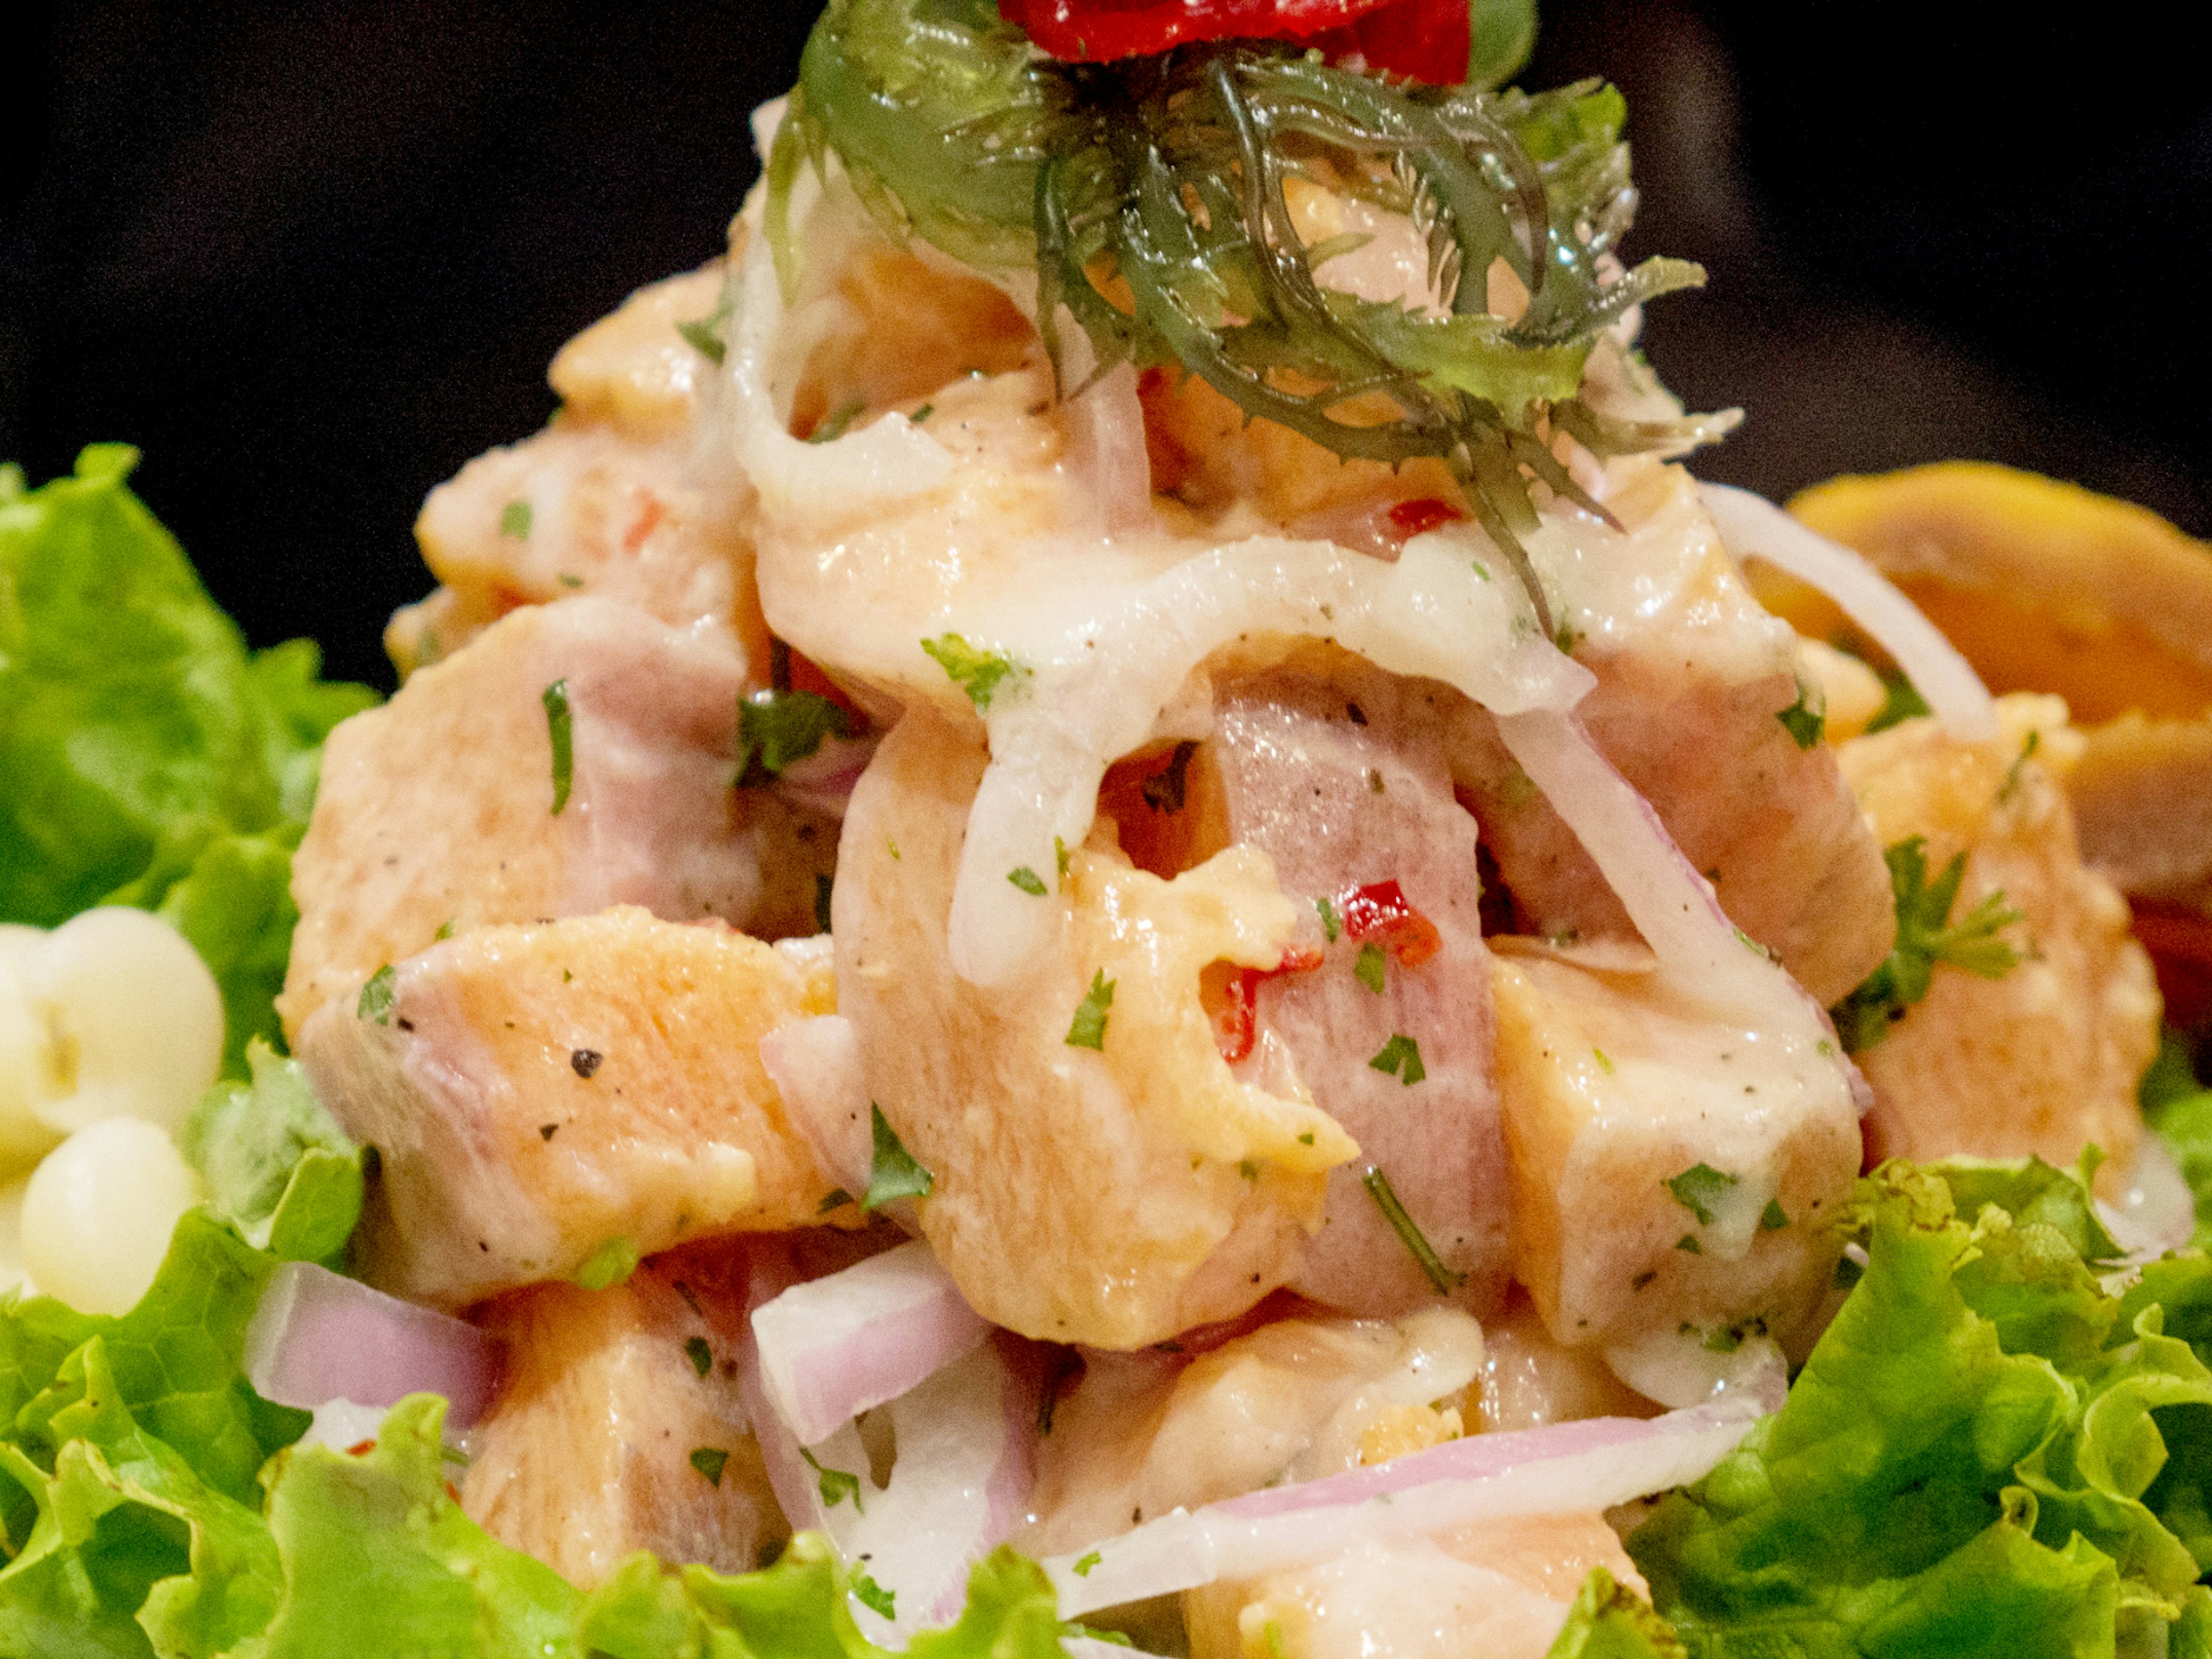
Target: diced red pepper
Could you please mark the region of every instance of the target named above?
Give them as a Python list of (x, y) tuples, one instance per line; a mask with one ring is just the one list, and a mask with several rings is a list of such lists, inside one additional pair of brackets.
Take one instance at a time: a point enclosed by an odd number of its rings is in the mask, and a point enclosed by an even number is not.
[(1456, 84), (1466, 77), (1470, 47), (1468, 0), (1000, 0), (1000, 15), (1024, 28), (1038, 48), (1063, 60), (1097, 62), (1162, 52), (1182, 44), (1234, 38), (1290, 39), (1319, 46), (1334, 58), (1359, 53), (1370, 66), (1437, 84)]
[(1391, 507), (1387, 515), (1399, 534), (1407, 538), (1434, 530), (1443, 524), (1462, 520), (1466, 516), (1460, 509), (1438, 498), (1428, 497), (1402, 501)]
[(1433, 957), (1441, 947), (1441, 937), (1437, 927), (1407, 900), (1397, 880), (1390, 880), (1358, 887), (1334, 901), (1346, 934), (1356, 941), (1379, 940), (1405, 969), (1415, 969)]
[(1232, 969), (1221, 988), (1220, 999), (1212, 1008), (1218, 1048), (1225, 1060), (1233, 1065), (1248, 1057), (1256, 1043), (1256, 994), (1261, 981), (1285, 975), (1310, 971), (1321, 967), (1323, 958), (1319, 951), (1294, 947), (1287, 950), (1275, 968), (1267, 969), (1248, 968)]

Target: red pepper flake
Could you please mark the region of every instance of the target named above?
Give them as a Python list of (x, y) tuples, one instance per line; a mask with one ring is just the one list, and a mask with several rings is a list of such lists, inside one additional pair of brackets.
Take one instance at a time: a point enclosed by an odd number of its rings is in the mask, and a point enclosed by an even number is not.
[(375, 1449), (377, 1443), (374, 1438), (363, 1440), (349, 1448), (347, 1455), (357, 1457), (368, 1455)]
[(1346, 936), (1355, 941), (1379, 940), (1405, 969), (1417, 968), (1434, 956), (1441, 947), (1440, 933), (1434, 924), (1407, 901), (1395, 879), (1361, 886), (1337, 897), (1335, 903)]
[(1401, 537), (1407, 538), (1431, 531), (1444, 524), (1462, 520), (1466, 516), (1461, 510), (1439, 498), (1425, 497), (1400, 502), (1389, 508), (1387, 515), (1394, 527)]
[(1216, 996), (1207, 998), (1214, 1024), (1217, 1045), (1224, 1060), (1233, 1065), (1248, 1057), (1256, 1043), (1256, 994), (1259, 985), (1264, 981), (1285, 975), (1311, 971), (1322, 966), (1324, 957), (1317, 951), (1296, 946), (1288, 949), (1274, 969), (1231, 968)]

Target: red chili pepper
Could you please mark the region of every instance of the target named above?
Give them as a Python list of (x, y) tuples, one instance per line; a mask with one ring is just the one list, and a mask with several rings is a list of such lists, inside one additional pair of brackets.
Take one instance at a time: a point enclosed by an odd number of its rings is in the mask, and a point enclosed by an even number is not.
[(1407, 902), (1397, 880), (1389, 880), (1358, 887), (1334, 902), (1346, 934), (1356, 941), (1379, 939), (1404, 969), (1414, 969), (1429, 960), (1441, 947), (1441, 937), (1436, 925)]
[(1464, 81), (1470, 52), (1468, 0), (1000, 0), (1001, 16), (1025, 29), (1038, 48), (1064, 60), (1096, 62), (1162, 52), (1181, 44), (1234, 38), (1290, 39), (1320, 46), (1334, 58), (1359, 53), (1370, 67), (1441, 85)]
[(1314, 970), (1321, 966), (1324, 958), (1320, 951), (1294, 946), (1286, 951), (1275, 968), (1267, 969), (1247, 968), (1233, 971), (1224, 987), (1224, 1000), (1213, 1013), (1217, 1044), (1224, 1060), (1233, 1065), (1249, 1055), (1256, 1042), (1256, 993), (1261, 981), (1285, 975)]
[(1401, 501), (1391, 507), (1387, 514), (1392, 525), (1401, 536), (1408, 538), (1437, 528), (1443, 524), (1462, 520), (1466, 515), (1458, 508), (1438, 498), (1430, 497)]

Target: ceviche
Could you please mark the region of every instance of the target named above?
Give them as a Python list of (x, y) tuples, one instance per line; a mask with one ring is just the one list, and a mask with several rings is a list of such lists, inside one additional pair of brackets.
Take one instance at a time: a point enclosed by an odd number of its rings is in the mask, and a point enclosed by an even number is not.
[(1094, 1659), (1100, 1644), (1188, 1659), (1643, 1659), (1909, 1654), (2212, 1655), (2212, 1279), (2197, 1201), (2212, 1185), (2212, 1103), (2192, 1066), (2212, 993), (2212, 552), (2142, 510), (2005, 469), (1955, 463), (1819, 486), (1784, 508), (1686, 469), (1737, 416), (1685, 411), (1635, 346), (1642, 309), (1704, 282), (1694, 264), (1623, 252), (1637, 199), (1612, 88), (1519, 88), (1534, 19), (1498, 0), (828, 0), (788, 94), (754, 118), (763, 171), (715, 263), (644, 289), (559, 353), (556, 419), (431, 491), (416, 530), (435, 587), (390, 623), (397, 695), (324, 681), (311, 643), (251, 652), (128, 481), (136, 452), (101, 443), (51, 482), (0, 468), (0, 1656)]

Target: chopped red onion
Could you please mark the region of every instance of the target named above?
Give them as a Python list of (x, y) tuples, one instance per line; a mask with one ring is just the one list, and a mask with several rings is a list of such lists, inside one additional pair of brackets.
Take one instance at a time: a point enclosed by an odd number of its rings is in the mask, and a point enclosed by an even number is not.
[(496, 1393), (501, 1367), (498, 1345), (466, 1322), (396, 1298), (311, 1263), (292, 1262), (274, 1273), (246, 1332), (244, 1357), (246, 1376), (256, 1392), (273, 1402), (310, 1411), (341, 1399), (362, 1407), (386, 1407), (413, 1393), (441, 1394), (449, 1402), (447, 1421), (454, 1429), (466, 1428), (485, 1413)]
[(861, 1413), (902, 1395), (981, 1343), (991, 1327), (971, 1310), (925, 1242), (914, 1241), (823, 1278), (793, 1285), (751, 1313), (763, 1389), (775, 1413), (802, 1445), (817, 1446)]
[(794, 804), (842, 820), (848, 799), (881, 740), (879, 732), (854, 738), (827, 738), (815, 753), (786, 767), (775, 781), (776, 791)]
[(1584, 1419), (1528, 1431), (1472, 1436), (1345, 1474), (1265, 1490), (1190, 1512), (1179, 1510), (1081, 1551), (1052, 1558), (1042, 1564), (1060, 1591), (1061, 1614), (1068, 1618), (1227, 1578), (1242, 1579), (1324, 1559), (1362, 1540), (1423, 1536), (1480, 1521), (1509, 1516), (1601, 1510), (1700, 1479), (1736, 1445), (1759, 1414), (1754, 1402), (1735, 1398), (1646, 1420), (1616, 1418)]
[(791, 1118), (832, 1180), (856, 1196), (865, 1193), (871, 1179), (872, 1146), (869, 1097), (854, 1030), (847, 1017), (830, 1015), (789, 1021), (761, 1038), (758, 1054)]
[(1779, 507), (1750, 491), (1722, 484), (1702, 483), (1699, 496), (1732, 553), (1739, 558), (1759, 557), (1825, 593), (1887, 653), (1954, 737), (1962, 741), (1987, 741), (1999, 732), (1989, 693), (1969, 663), (1899, 590), (1859, 553), (1818, 534)]

